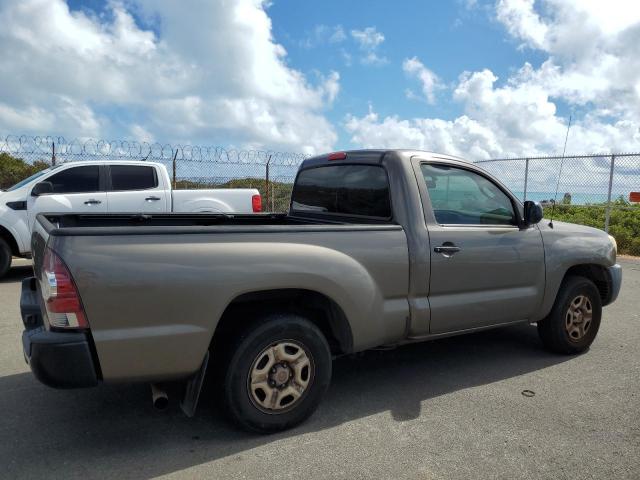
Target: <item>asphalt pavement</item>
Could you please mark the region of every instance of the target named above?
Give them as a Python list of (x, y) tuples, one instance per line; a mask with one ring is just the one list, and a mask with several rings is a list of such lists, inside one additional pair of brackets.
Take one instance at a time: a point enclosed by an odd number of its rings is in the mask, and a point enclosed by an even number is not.
[(366, 478), (397, 479), (467, 478), (640, 479), (640, 259), (620, 259), (625, 275), (619, 300), (605, 309), (600, 333), (588, 353), (573, 357), (554, 355), (542, 349), (534, 326), (519, 326), (408, 346), (389, 351), (374, 351), (335, 361), (333, 382), (324, 403), (310, 420), (294, 430), (267, 436), (247, 434), (230, 425), (212, 401), (212, 392), (206, 392), (195, 418), (185, 418), (174, 397), (167, 412), (153, 411), (148, 385), (106, 385), (84, 390), (53, 390), (37, 382), (22, 358), (18, 301), (21, 279), (30, 274), (30, 265), (25, 261), (0, 282), (0, 478), (68, 479), (227, 478), (285, 479)]

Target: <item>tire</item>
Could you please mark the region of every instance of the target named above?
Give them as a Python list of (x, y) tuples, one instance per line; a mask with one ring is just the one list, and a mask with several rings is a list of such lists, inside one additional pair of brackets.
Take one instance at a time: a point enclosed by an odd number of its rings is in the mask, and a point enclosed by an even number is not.
[(588, 349), (596, 337), (600, 325), (602, 311), (601, 298), (598, 290), (594, 283), (585, 277), (575, 276), (569, 276), (563, 282), (557, 296), (553, 307), (550, 313), (545, 319), (538, 323), (538, 332), (544, 346), (552, 352), (564, 354), (578, 354)]
[(0, 238), (0, 278), (5, 276), (9, 270), (11, 266), (12, 260), (12, 254), (11, 249), (7, 242), (4, 239)]
[(270, 315), (248, 325), (236, 338), (235, 343), (231, 346), (224, 376), (223, 394), (225, 406), (232, 420), (244, 429), (262, 433), (269, 433), (288, 429), (303, 422), (316, 410), (330, 383), (332, 367), (332, 358), (328, 344), (322, 333), (313, 323), (297, 315), (287, 314), (283, 315)]

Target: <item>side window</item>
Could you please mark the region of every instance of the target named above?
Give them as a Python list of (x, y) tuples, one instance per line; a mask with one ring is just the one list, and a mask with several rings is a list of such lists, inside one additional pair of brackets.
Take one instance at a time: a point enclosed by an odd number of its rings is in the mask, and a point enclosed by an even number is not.
[(436, 220), (439, 224), (500, 225), (515, 225), (515, 220), (513, 206), (509, 197), (491, 181), (476, 173), (462, 168), (433, 164), (422, 164), (421, 168), (426, 184)]
[(53, 186), (53, 194), (87, 193), (99, 191), (99, 166), (81, 166), (67, 169), (48, 178), (47, 181), (51, 182)]
[(158, 186), (158, 182), (156, 172), (154, 167), (148, 166), (122, 165), (110, 165), (112, 186), (112, 190), (116, 191), (137, 190), (145, 190), (154, 188)]

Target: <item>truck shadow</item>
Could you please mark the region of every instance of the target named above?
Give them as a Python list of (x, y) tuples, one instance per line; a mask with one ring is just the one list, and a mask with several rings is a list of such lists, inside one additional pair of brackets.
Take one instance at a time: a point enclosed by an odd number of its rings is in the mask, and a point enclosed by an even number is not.
[[(402, 422), (419, 417), (423, 401), (445, 394), (517, 376), (558, 364), (570, 358), (550, 354), (541, 349), (534, 326), (519, 326), (402, 347), (391, 351), (371, 351), (359, 356), (335, 360), (332, 385), (321, 407), (311, 419), (296, 429), (268, 436), (246, 434), (228, 423), (213, 405), (212, 391), (205, 391), (198, 414), (193, 419), (185, 418), (174, 401), (167, 412), (155, 412), (151, 405), (148, 385), (102, 386), (94, 389), (63, 391), (49, 389), (39, 384), (29, 372), (0, 378), (0, 458), (9, 478), (42, 478), (84, 476), (87, 467), (95, 477), (134, 478), (149, 478), (230, 456), (237, 457), (254, 448), (286, 438), (325, 429), (381, 412), (389, 412), (396, 421)], [(518, 388), (512, 395), (520, 396)]]

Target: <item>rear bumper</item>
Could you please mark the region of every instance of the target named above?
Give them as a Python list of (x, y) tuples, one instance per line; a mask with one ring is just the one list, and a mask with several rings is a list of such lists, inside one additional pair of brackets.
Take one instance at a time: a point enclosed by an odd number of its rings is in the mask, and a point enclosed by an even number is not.
[(54, 388), (70, 388), (94, 386), (98, 384), (97, 366), (92, 353), (91, 340), (88, 334), (84, 332), (58, 332), (47, 330), (44, 326), (35, 284), (35, 278), (29, 278), (22, 281), (22, 289), (20, 302), (21, 314), (25, 328), (22, 338), (24, 356), (36, 378), (43, 383)]
[(605, 305), (612, 303), (616, 300), (619, 294), (622, 282), (622, 269), (619, 263), (607, 268), (611, 280), (610, 289), (610, 293), (606, 302)]

